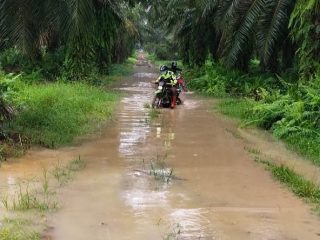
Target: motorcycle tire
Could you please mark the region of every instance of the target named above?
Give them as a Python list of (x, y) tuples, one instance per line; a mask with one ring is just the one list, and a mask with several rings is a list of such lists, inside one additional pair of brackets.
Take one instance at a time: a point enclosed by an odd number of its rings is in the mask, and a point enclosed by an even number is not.
[(160, 108), (161, 99), (157, 96), (155, 96), (152, 102), (152, 108)]

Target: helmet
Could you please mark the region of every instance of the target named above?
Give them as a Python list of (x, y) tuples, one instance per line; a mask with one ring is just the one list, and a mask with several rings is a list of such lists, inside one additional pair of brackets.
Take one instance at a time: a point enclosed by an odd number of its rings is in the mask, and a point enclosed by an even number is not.
[(160, 73), (164, 73), (168, 71), (168, 67), (164, 65), (163, 64), (160, 68)]
[(172, 69), (178, 68), (177, 67), (177, 62), (175, 61), (173, 61), (171, 65)]

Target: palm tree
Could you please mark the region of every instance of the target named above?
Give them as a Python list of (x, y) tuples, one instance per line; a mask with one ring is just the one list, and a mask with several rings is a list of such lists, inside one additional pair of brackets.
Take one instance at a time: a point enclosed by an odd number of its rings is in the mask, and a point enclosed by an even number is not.
[(195, 45), (195, 50), (190, 49), (195, 53), (182, 54), (185, 56), (192, 56), (197, 64), (203, 64), (204, 60), (195, 55), (198, 53), (202, 55), (209, 51), (212, 55), (214, 59), (220, 59), (229, 66), (247, 70), (249, 62), (254, 53), (260, 58), (262, 69), (276, 71), (279, 64), (280, 53), (283, 49), (283, 45), (286, 40), (289, 45), (288, 36), (289, 32), (288, 28), (289, 18), (294, 6), (295, 1), (289, 0), (200, 0), (196, 1), (184, 0), (173, 0), (169, 1), (162, 1), (163, 5), (168, 6), (161, 13), (162, 18), (166, 28), (170, 31), (174, 32), (177, 41), (183, 42), (182, 48), (185, 52), (186, 46)]
[(0, 45), (7, 47), (16, 47), (25, 56), (33, 61), (41, 61), (41, 50), (44, 46), (50, 51), (54, 51), (60, 46), (65, 46), (67, 50), (66, 55), (66, 62), (67, 68), (71, 68), (88, 65), (96, 64), (101, 67), (110, 65), (113, 58), (112, 55), (117, 54), (121, 55), (120, 60), (123, 61), (131, 52), (133, 46), (132, 41), (128, 36), (132, 36), (131, 30), (124, 34), (127, 27), (132, 29), (133, 24), (126, 16), (125, 11), (129, 11), (125, 1), (105, 0), (48, 0), (44, 1), (38, 0), (2, 0), (0, 4)]

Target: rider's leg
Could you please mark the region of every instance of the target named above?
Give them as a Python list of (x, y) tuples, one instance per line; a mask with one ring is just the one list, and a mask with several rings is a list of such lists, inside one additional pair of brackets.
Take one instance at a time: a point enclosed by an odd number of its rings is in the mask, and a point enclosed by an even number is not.
[(171, 108), (173, 109), (175, 107), (176, 103), (176, 98), (177, 92), (176, 91), (176, 87), (173, 86), (171, 89), (172, 98), (171, 103)]

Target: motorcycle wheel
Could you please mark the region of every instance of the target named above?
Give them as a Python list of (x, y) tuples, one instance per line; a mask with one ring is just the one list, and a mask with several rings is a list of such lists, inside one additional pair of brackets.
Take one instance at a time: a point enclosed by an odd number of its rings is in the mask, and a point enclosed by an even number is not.
[(152, 108), (160, 108), (160, 102), (161, 102), (159, 97), (157, 96), (155, 96), (152, 102)]

